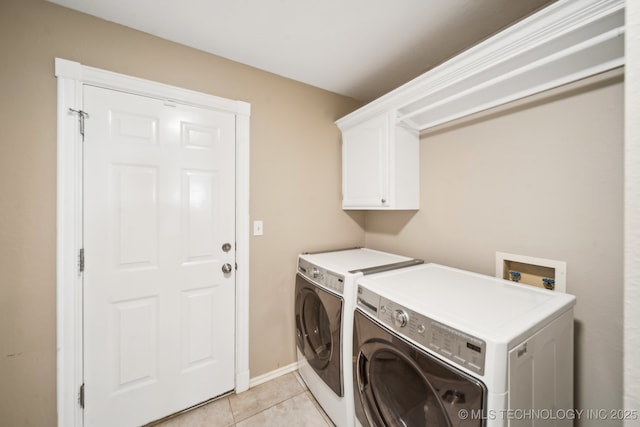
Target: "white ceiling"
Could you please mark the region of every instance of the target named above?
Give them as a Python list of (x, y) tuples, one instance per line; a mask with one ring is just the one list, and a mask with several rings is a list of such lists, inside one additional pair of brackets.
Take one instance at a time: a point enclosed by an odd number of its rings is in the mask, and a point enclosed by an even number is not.
[(399, 86), (447, 59), (554, 0), (48, 0), (60, 5), (267, 71), (363, 101), (370, 101)]

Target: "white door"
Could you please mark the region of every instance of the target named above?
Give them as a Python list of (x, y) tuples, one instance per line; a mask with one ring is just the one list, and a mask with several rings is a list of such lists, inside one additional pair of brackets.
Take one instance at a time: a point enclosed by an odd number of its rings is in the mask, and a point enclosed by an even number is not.
[(84, 86), (84, 110), (90, 115), (85, 121), (84, 164), (84, 368), (85, 426), (136, 426), (158, 419), (234, 389), (235, 265), (235, 114), (171, 103), (156, 99), (100, 88)]

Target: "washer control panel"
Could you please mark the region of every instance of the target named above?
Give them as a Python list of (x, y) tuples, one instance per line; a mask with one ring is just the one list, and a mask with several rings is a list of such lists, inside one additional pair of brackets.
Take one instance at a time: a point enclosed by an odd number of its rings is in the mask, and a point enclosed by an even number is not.
[(298, 273), (310, 280), (342, 296), (344, 292), (344, 276), (338, 274), (326, 269), (324, 269), (309, 262), (303, 259), (298, 259)]
[(449, 360), (455, 364), (462, 366), (480, 375), (484, 375), (486, 342), (461, 331), (433, 320), (423, 314), (415, 312), (364, 287), (358, 286), (357, 306), (388, 328)]

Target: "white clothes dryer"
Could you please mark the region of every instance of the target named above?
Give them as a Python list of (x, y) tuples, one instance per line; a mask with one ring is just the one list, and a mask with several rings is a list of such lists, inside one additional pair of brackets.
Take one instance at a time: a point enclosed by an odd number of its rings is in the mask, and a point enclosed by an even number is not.
[(306, 253), (299, 256), (295, 287), (295, 324), (297, 336), (297, 349), (299, 373), (313, 395), (327, 414), (338, 427), (348, 427), (354, 425), (353, 393), (352, 388), (352, 332), (356, 295), (356, 279), (381, 272), (420, 264), (424, 261), (364, 248), (355, 248), (317, 253)]
[(369, 427), (467, 426), (546, 425), (572, 425), (571, 412), (573, 405), (573, 316), (574, 296), (434, 264), (423, 265), (358, 279), (357, 308), (354, 315), (353, 374), (354, 408), (358, 425)]

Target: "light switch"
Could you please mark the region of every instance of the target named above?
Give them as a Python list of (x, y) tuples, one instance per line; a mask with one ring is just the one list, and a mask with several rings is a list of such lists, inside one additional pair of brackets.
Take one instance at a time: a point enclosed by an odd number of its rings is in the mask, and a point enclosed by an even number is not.
[(263, 221), (261, 220), (255, 220), (253, 223), (253, 232), (254, 236), (259, 236), (263, 235)]

